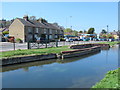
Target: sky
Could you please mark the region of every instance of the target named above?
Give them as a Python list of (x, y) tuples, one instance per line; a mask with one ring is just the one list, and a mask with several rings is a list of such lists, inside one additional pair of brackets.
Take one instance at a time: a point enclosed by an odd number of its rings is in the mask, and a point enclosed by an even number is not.
[(9, 20), (10, 20), (17, 17), (21, 18), (25, 15), (31, 16), (35, 16), (38, 18), (43, 17), (41, 18), (45, 18), (48, 22), (52, 23), (56, 22), (60, 25), (65, 27), (66, 28), (70, 28), (72, 25), (72, 29), (80, 31), (81, 30), (87, 30), (92, 27), (94, 27), (96, 33), (100, 33), (102, 29), (107, 29), (107, 25), (109, 25), (109, 31), (118, 30), (118, 2), (2, 2), (2, 18)]

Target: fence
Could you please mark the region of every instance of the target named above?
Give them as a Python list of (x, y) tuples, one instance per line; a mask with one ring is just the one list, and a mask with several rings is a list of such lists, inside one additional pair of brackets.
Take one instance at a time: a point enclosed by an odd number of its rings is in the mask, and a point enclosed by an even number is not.
[(55, 47), (63, 46), (70, 45), (84, 44), (93, 43), (104, 42), (102, 41), (76, 41), (70, 42), (62, 41), (58, 41), (60, 42), (56, 42), (42, 43), (36, 43), (38, 42), (34, 43), (36, 42), (31, 43), (33, 42), (29, 43), (17, 43), (3, 42), (2, 43), (0, 46), (1, 46), (0, 49), (0, 51), (8, 51), (12, 50), (25, 49), (35, 49), (42, 48)]

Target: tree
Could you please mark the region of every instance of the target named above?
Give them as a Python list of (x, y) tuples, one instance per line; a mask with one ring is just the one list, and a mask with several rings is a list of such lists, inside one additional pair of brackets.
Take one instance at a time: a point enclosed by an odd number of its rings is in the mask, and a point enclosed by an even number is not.
[(30, 16), (30, 18), (28, 19), (32, 20), (36, 20), (36, 16)]
[(66, 32), (72, 32), (72, 29), (68, 28), (67, 28), (63, 31)]
[(88, 32), (86, 33), (90, 34), (93, 34), (95, 30), (94, 28), (89, 28)]
[(86, 29), (85, 31), (84, 29), (84, 33), (87, 33)]
[(6, 35), (4, 34), (9, 34), (9, 31), (4, 31), (3, 34)]
[(78, 35), (78, 31), (74, 30), (72, 35), (77, 36)]
[(108, 40), (110, 38), (114, 38), (112, 34), (108, 34), (107, 36)]
[(103, 38), (107, 38), (107, 35), (105, 34), (103, 34), (99, 37)]
[(83, 31), (79, 31), (79, 33), (83, 33)]
[(103, 28), (101, 34), (106, 34), (108, 32), (104, 29)]

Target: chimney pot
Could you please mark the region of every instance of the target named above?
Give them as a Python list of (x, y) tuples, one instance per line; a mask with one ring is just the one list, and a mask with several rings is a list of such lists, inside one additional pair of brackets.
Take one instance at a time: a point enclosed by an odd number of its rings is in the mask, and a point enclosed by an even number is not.
[(26, 15), (22, 18), (27, 21), (28, 21), (28, 15)]

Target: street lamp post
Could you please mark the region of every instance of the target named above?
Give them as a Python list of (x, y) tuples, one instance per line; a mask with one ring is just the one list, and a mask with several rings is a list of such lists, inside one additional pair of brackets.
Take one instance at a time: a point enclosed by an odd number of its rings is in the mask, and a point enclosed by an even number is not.
[[(72, 31), (72, 24), (70, 23), (70, 27)], [(70, 16), (70, 21), (71, 22), (72, 16)]]
[(109, 27), (107, 24), (107, 33), (109, 33), (108, 27)]
[[(109, 34), (108, 28), (109, 26), (107, 24), (107, 33)], [(109, 41), (109, 39), (106, 40)]]

